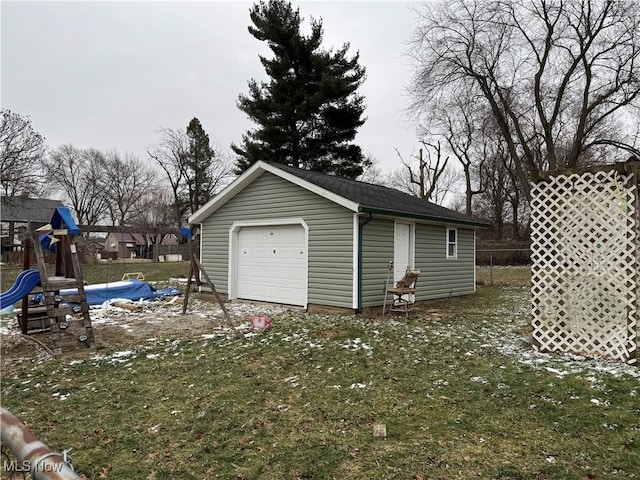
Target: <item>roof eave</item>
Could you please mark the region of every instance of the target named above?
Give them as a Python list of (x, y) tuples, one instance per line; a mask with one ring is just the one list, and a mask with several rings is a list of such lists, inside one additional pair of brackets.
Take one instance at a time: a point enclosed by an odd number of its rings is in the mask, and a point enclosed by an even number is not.
[(358, 211), (363, 213), (380, 214), (398, 217), (417, 219), (444, 224), (452, 224), (470, 226), (478, 228), (491, 228), (491, 224), (481, 221), (458, 219), (453, 218), (407, 212), (402, 212), (402, 211), (363, 206), (361, 205)]

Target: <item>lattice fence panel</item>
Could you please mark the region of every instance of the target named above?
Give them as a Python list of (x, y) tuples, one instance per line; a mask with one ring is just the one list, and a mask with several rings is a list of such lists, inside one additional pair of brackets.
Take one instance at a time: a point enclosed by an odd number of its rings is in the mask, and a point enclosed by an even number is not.
[(542, 351), (570, 352), (595, 355), (636, 363), (639, 338), (638, 314), (640, 285), (638, 222), (639, 203), (637, 181), (633, 173), (621, 174), (613, 170), (554, 176), (533, 185), (531, 210), (532, 222), (532, 259), (533, 337), (534, 345)]

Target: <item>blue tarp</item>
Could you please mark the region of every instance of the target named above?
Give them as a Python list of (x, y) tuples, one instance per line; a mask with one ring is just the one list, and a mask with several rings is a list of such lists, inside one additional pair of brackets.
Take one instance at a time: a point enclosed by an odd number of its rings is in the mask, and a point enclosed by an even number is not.
[[(100, 305), (109, 300), (118, 299), (128, 299), (133, 301), (162, 299), (167, 296), (174, 296), (181, 295), (180, 291), (171, 287), (157, 290), (147, 283), (139, 280), (127, 280), (101, 284), (96, 284), (85, 286), (86, 299), (89, 305)], [(62, 289), (60, 293), (63, 297), (66, 295), (72, 295), (77, 293), (77, 289)], [(37, 303), (44, 303), (44, 294), (39, 294), (34, 297), (33, 301)]]
[[(97, 284), (85, 286), (86, 299), (89, 305), (99, 305), (108, 300), (119, 298), (129, 299), (134, 301), (151, 299), (155, 298), (155, 290), (148, 283), (136, 280), (128, 280), (101, 284)], [(60, 291), (62, 296), (77, 293), (77, 289), (70, 289)]]

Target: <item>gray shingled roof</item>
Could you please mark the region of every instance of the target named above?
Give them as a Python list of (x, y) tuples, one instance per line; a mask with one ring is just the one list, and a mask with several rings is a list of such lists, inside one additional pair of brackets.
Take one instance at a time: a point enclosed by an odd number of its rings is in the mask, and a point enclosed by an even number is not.
[(489, 227), (490, 223), (432, 203), (392, 188), (324, 174), (314, 171), (300, 169), (281, 164), (271, 164), (275, 167), (349, 200), (359, 204), (361, 211), (366, 212), (379, 213), (438, 221), (469, 224), (482, 227)]
[(32, 198), (27, 198), (19, 196), (11, 197), (1, 196), (0, 219), (3, 222), (34, 223), (45, 224), (49, 223), (56, 208), (65, 206), (60, 200)]

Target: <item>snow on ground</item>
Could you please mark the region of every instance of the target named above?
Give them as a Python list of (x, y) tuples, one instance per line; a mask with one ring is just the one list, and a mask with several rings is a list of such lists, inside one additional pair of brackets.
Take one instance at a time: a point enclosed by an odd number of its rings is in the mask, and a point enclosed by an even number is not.
[[(204, 341), (204, 345), (210, 342), (225, 344), (242, 338), (246, 347), (255, 341), (268, 342), (270, 337), (251, 329), (251, 316), (264, 315), (274, 319), (274, 327), (271, 336), (298, 348), (303, 352), (312, 349), (320, 349), (331, 342), (332, 338), (320, 338), (316, 335), (311, 336), (308, 326), (320, 326), (329, 330), (347, 322), (367, 327), (367, 338), (341, 339), (339, 347), (348, 352), (360, 352), (369, 357), (376, 356), (376, 350), (384, 347), (386, 334), (403, 336), (402, 349), (411, 354), (415, 364), (422, 362), (428, 354), (428, 344), (444, 342), (459, 355), (475, 355), (486, 349), (493, 350), (524, 365), (552, 373), (558, 377), (579, 373), (591, 378), (596, 385), (598, 374), (622, 375), (627, 374), (640, 379), (640, 369), (624, 363), (597, 358), (536, 352), (528, 342), (525, 332), (530, 320), (530, 291), (525, 288), (504, 288), (501, 294), (501, 301), (497, 306), (477, 312), (477, 323), (470, 329), (468, 322), (459, 324), (454, 321), (435, 321), (426, 314), (424, 325), (408, 324), (401, 318), (380, 320), (355, 316), (341, 317), (323, 314), (308, 314), (299, 309), (277, 305), (239, 302), (225, 305), (233, 320), (232, 325), (227, 324), (220, 306), (194, 298), (190, 300), (186, 315), (182, 315), (182, 305), (174, 302), (143, 302), (143, 311), (137, 312), (113, 306), (105, 306), (91, 311), (92, 322), (97, 333), (106, 328), (121, 328), (126, 334), (139, 337), (143, 346), (136, 352), (129, 350), (94, 355), (91, 360), (125, 363), (133, 356), (143, 353), (150, 362), (157, 359), (162, 353), (148, 351), (160, 345), (165, 345), (164, 354), (177, 354), (182, 340), (166, 340), (173, 335), (189, 330)], [(0, 333), (2, 341), (19, 341), (20, 333), (13, 314), (0, 316)], [(278, 330), (278, 321), (298, 322), (285, 332)], [(473, 377), (469, 381), (478, 382), (487, 381), (481, 377)], [(473, 349), (467, 349), (471, 338)], [(464, 350), (458, 345), (467, 345)]]

